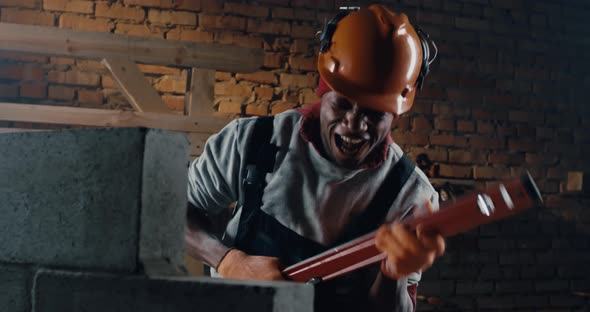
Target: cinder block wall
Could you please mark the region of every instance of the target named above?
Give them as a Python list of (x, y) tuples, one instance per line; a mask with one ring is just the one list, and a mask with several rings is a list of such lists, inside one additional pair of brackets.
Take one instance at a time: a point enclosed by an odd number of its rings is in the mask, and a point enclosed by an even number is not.
[[(439, 165), (442, 177), (476, 180), (477, 187), (517, 174), (523, 168), (529, 169), (547, 199), (549, 207), (530, 212), (515, 219), (488, 226), (450, 240), (447, 256), (425, 275), (420, 292), (424, 297), (419, 309), (458, 310), (558, 310), (580, 310), (588, 306), (590, 272), (586, 264), (590, 258), (590, 215), (586, 197), (558, 195), (569, 171), (590, 171), (590, 127), (586, 91), (590, 84), (587, 50), (590, 44), (589, 21), (590, 5), (585, 1), (468, 0), (460, 1), (424, 0), (386, 1), (392, 9), (406, 12), (412, 21), (419, 23), (439, 45), (439, 56), (423, 89), (418, 95), (413, 111), (399, 120), (392, 137), (412, 156), (425, 151)], [(0, 0), (0, 21), (204, 42), (215, 42), (265, 49), (265, 62), (261, 71), (250, 74), (217, 72), (214, 105), (218, 111), (240, 115), (266, 115), (318, 101), (314, 93), (318, 77), (315, 66), (318, 45), (314, 36), (326, 19), (332, 18), (337, 5), (359, 5), (361, 1), (309, 1), (287, 0), (231, 1), (196, 0), (192, 1), (138, 1), (134, 0), (100, 1), (31, 0), (23, 1)], [(60, 58), (2, 53), (0, 64), (0, 100), (125, 109), (130, 108), (107, 74), (97, 62)], [(186, 69), (144, 65), (142, 69), (160, 92), (167, 105), (181, 112), (184, 98)], [(3, 126), (20, 126), (11, 122)]]

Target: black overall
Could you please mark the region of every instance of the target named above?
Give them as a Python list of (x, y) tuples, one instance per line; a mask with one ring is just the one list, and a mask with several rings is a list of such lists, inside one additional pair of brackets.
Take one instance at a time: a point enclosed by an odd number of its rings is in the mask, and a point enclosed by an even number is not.
[[(244, 193), (241, 199), (242, 211), (234, 246), (247, 254), (278, 257), (283, 265), (289, 266), (338, 245), (373, 231), (383, 223), (388, 211), (407, 179), (414, 170), (415, 165), (405, 154), (394, 166), (366, 210), (347, 226), (334, 245), (325, 246), (301, 236), (261, 210), (263, 191), (266, 185), (265, 175), (273, 171), (275, 156), (278, 149), (270, 143), (273, 129), (273, 117), (263, 117), (256, 120), (253, 133), (249, 140), (248, 151), (246, 156), (247, 172), (244, 181)], [(329, 281), (320, 283), (315, 286), (315, 311), (366, 311), (368, 291), (379, 269), (377, 264), (366, 268)], [(374, 271), (374, 274), (367, 274), (366, 270)]]

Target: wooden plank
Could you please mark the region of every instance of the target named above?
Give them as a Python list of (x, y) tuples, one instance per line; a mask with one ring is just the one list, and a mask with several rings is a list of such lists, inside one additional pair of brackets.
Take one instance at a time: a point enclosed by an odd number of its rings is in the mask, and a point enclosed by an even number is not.
[(192, 156), (198, 156), (202, 154), (204, 149), (205, 144), (207, 140), (212, 134), (206, 133), (190, 133), (189, 135), (190, 147), (190, 153), (188, 153)]
[(100, 62), (104, 67), (110, 71), (114, 80), (131, 105), (139, 112), (168, 113), (172, 113), (162, 100), (159, 94), (155, 89), (148, 81), (135, 63), (126, 59), (116, 58), (105, 58)]
[(215, 70), (192, 68), (190, 78), (191, 76), (189, 87), (186, 98), (185, 107), (185, 114), (190, 116), (196, 114), (200, 114), (205, 115), (214, 113), (213, 105), (214, 97)]
[(263, 49), (252, 49), (220, 44), (178, 41), (94, 32), (27, 25), (0, 23), (0, 50), (82, 58), (101, 59), (105, 57), (122, 58), (136, 62), (161, 65), (193, 67), (233, 72), (251, 72), (259, 69), (263, 62)]
[(182, 132), (215, 133), (222, 129), (229, 121), (215, 116), (187, 116), (171, 114), (146, 113), (129, 111), (68, 107), (11, 103), (0, 103), (0, 120), (9, 121), (17, 121), (56, 124), (77, 125), (103, 127), (140, 127), (157, 128)]

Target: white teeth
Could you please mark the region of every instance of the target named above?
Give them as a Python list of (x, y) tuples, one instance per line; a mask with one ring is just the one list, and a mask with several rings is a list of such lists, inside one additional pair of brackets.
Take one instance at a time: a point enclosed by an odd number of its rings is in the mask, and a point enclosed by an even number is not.
[(345, 136), (341, 136), (342, 140), (345, 142), (353, 144), (357, 144), (363, 141), (362, 139), (357, 138), (353, 138)]

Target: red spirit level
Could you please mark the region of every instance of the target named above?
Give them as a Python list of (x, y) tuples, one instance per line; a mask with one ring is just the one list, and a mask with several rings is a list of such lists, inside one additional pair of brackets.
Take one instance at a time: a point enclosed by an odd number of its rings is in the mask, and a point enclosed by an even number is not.
[[(530, 174), (526, 173), (519, 178), (515, 178), (490, 187), (482, 192), (475, 192), (462, 197), (451, 203), (447, 203), (436, 212), (406, 221), (413, 229), (419, 224), (423, 225), (425, 229), (435, 231), (446, 237), (467, 231), (480, 225), (504, 218), (542, 204), (542, 198)], [(283, 271), (284, 276), (294, 281), (315, 283), (328, 280), (346, 273), (380, 261), (385, 258), (384, 254), (378, 251), (375, 245), (375, 232), (373, 232), (293, 265)]]

